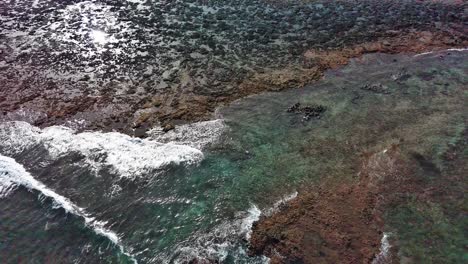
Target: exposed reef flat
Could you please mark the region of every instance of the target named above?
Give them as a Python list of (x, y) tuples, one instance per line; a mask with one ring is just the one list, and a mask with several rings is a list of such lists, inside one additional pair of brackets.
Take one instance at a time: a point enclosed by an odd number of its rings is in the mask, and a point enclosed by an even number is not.
[(168, 129), (175, 123), (210, 119), (216, 107), (251, 94), (300, 87), (320, 78), (325, 70), (347, 63), (350, 58), (373, 52), (420, 52), (451, 47), (468, 47), (467, 32), (463, 24), (466, 19), (465, 6), (457, 1), (269, 1), (265, 0), (247, 1), (109, 1), (103, 0), (69, 2), (43, 1), (3, 1), (0, 7), (0, 120), (24, 120), (43, 127), (55, 124), (63, 124), (82, 129), (117, 130), (132, 134), (144, 135), (145, 130), (161, 122)]

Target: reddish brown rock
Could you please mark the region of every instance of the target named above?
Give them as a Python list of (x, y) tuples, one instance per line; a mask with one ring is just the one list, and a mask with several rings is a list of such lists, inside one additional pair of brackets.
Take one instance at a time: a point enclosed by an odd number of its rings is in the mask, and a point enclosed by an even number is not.
[(169, 120), (199, 121), (211, 118), (212, 114), (218, 106), (226, 104), (243, 97), (267, 91), (278, 91), (303, 87), (321, 78), (326, 70), (333, 69), (346, 64), (353, 58), (359, 57), (364, 54), (381, 52), (390, 54), (401, 53), (419, 53), (468, 46), (468, 41), (458, 34), (453, 35), (443, 32), (434, 32), (424, 31), (405, 34), (401, 32), (394, 32), (394, 36), (382, 38), (376, 41), (363, 43), (341, 49), (327, 50), (307, 50), (302, 56), (302, 65), (293, 65), (289, 67), (278, 69), (274, 68), (266, 69), (259, 73), (250, 76), (237, 85), (236, 92), (229, 94), (198, 95), (191, 93), (155, 95), (152, 100), (159, 103), (155, 115), (146, 121), (150, 123)]
[(382, 194), (388, 192), (406, 181), (407, 177), (411, 172), (411, 168), (403, 161), (398, 146), (393, 146), (377, 153), (363, 155), (359, 175), (359, 181), (355, 183), (335, 184), (331, 182), (325, 183), (321, 186), (303, 191), (299, 197), (291, 201), (286, 208), (268, 217), (264, 217), (254, 225), (251, 240), (250, 253), (254, 255), (264, 254), (272, 259), (271, 263), (370, 263), (379, 252), (383, 231), (383, 223), (381, 215), (381, 209), (386, 200)]

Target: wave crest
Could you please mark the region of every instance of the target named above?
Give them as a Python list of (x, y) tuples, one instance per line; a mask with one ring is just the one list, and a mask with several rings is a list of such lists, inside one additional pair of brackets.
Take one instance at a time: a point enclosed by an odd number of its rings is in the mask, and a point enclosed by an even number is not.
[(120, 248), (121, 252), (128, 256), (136, 262), (132, 256), (124, 250), (124, 249), (117, 234), (106, 228), (104, 222), (97, 221), (96, 219), (88, 215), (85, 210), (72, 203), (69, 199), (58, 194), (54, 190), (50, 189), (41, 182), (36, 180), (25, 169), (21, 164), (17, 163), (14, 159), (0, 155), (0, 195), (5, 186), (10, 186), (10, 191), (17, 186), (22, 186), (30, 190), (36, 190), (42, 195), (52, 199), (55, 207), (61, 207), (67, 212), (83, 218), (86, 225), (96, 233), (105, 237)]
[(54, 126), (42, 129), (33, 126), (25, 122), (7, 122), (0, 125), (0, 140), (2, 143), (1, 150), (8, 155), (16, 155), (35, 146), (40, 145), (44, 147), (54, 160), (73, 152), (77, 152), (84, 156), (86, 163), (97, 170), (105, 166), (109, 166), (122, 177), (136, 177), (154, 170), (160, 169), (170, 164), (195, 164), (199, 162), (203, 159), (203, 154), (200, 150), (190, 146), (177, 144), (171, 142), (167, 143), (162, 143), (149, 139), (143, 139), (131, 137), (127, 135), (116, 132), (103, 133), (101, 132), (89, 132), (77, 133), (72, 129), (60, 126)]

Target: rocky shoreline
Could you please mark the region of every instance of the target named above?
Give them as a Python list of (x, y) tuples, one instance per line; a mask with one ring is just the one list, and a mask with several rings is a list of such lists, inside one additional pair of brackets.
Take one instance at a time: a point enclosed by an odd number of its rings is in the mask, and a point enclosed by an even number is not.
[[(282, 181), (258, 196), (271, 202), (259, 203), (263, 215), (253, 228), (250, 243), (250, 254), (257, 257), (266, 255), (274, 263), (459, 263), (463, 255), (463, 204), (466, 185), (466, 133), (466, 114), (463, 105), (466, 64), (466, 51), (448, 51), (419, 55), (396, 55), (374, 54), (353, 60), (348, 66), (327, 72), (326, 78), (303, 89), (252, 96), (232, 104), (238, 109), (244, 109), (236, 116), (248, 120), (251, 111), (253, 116), (266, 122), (269, 116), (276, 121), (265, 126), (265, 130), (255, 129), (255, 133), (273, 133), (286, 126), (283, 139), (270, 138), (265, 143), (280, 142), (287, 146), (301, 146), (294, 149), (275, 152), (272, 147), (267, 150), (274, 157), (273, 165), (257, 174), (265, 175), (270, 181)], [(294, 170), (300, 170), (300, 183), (284, 192)], [(275, 203), (278, 198), (297, 190), (299, 195), (288, 202)], [(195, 263), (224, 263), (216, 259), (200, 257)], [(304, 129), (300, 134), (287, 133), (299, 128)], [(310, 183), (305, 179), (309, 174), (312, 179), (319, 179)], [(242, 132), (248, 134), (252, 131), (247, 127)], [(256, 156), (250, 149), (248, 155)], [(227, 120), (233, 118), (227, 114)]]
[[(460, 1), (406, 1), (399, 3), (392, 1), (294, 1), (287, 4), (264, 0), (248, 1), (131, 1), (119, 3), (103, 0), (93, 0), (67, 4), (44, 1), (30, 8), (26, 2), (1, 3), (0, 11), (0, 121), (22, 120), (37, 126), (66, 125), (82, 130), (118, 131), (134, 136), (145, 137), (147, 131), (156, 126), (167, 132), (179, 124), (212, 119), (216, 108), (244, 97), (263, 92), (299, 88), (320, 79), (325, 71), (345, 65), (352, 59), (368, 53), (419, 53), (452, 48), (468, 48), (465, 7)], [(384, 219), (387, 209), (398, 206), (408, 192), (419, 202), (433, 201), (455, 204), (461, 213), (463, 206), (455, 202), (460, 198), (437, 186), (438, 182), (426, 183), (421, 175), (426, 174), (442, 175), (446, 185), (452, 182), (462, 182), (466, 166), (463, 152), (466, 148), (466, 140), (453, 145), (443, 154), (451, 170), (441, 173), (429, 158), (402, 150), (399, 144), (361, 155), (355, 165), (359, 174), (347, 176), (356, 180), (338, 183), (328, 180), (318, 186), (306, 186), (299, 195), (271, 216), (264, 216), (254, 226), (250, 242), (250, 255), (267, 255), (274, 263), (377, 263), (385, 227)], [(319, 117), (325, 108), (298, 106), (290, 111), (304, 119)], [(363, 84), (360, 89), (368, 92), (385, 94), (384, 86)], [(385, 263), (397, 262), (394, 257), (399, 246), (392, 243), (393, 255), (385, 256)], [(194, 260), (189, 263), (217, 263), (209, 260)]]
[[(297, 263), (458, 263), (462, 257), (463, 245), (458, 236), (463, 237), (463, 231), (459, 229), (464, 214), (463, 203), (467, 181), (466, 174), (467, 127), (465, 110), (456, 107), (451, 110), (436, 107), (429, 111), (423, 109), (415, 102), (429, 102), (429, 108), (435, 107), (437, 95), (431, 92), (432, 86), (423, 90), (427, 97), (421, 96), (415, 99), (410, 111), (425, 113), (414, 120), (437, 127), (437, 120), (428, 116), (445, 113), (451, 116), (461, 115), (455, 134), (449, 125), (441, 127), (440, 132), (432, 131), (427, 127), (399, 122), (386, 132), (362, 133), (362, 137), (378, 136), (361, 145), (357, 139), (361, 137), (353, 132), (346, 142), (365, 152), (348, 153), (346, 161), (354, 163), (351, 173), (345, 173), (337, 167), (338, 175), (324, 175), (322, 180), (315, 185), (304, 185), (296, 198), (283, 205), (279, 211), (264, 215), (254, 224), (250, 244), (250, 254), (254, 256), (265, 255), (270, 258), (272, 264)], [(395, 92), (404, 94), (399, 103), (412, 93), (403, 91), (404, 84), (411, 76), (403, 67), (401, 72), (385, 76), (399, 84), (399, 91), (389, 89), (388, 83), (365, 83), (355, 88), (382, 98), (394, 97)], [(451, 54), (451, 50), (427, 55), (435, 60), (443, 61)], [(443, 140), (426, 144), (420, 133), (424, 133), (426, 138), (440, 136), (441, 131)], [(370, 127), (378, 126), (378, 122), (393, 123), (385, 114), (378, 117)], [(387, 146), (380, 144), (388, 140), (387, 135), (394, 140), (399, 138), (399, 142)], [(318, 157), (324, 153), (312, 145), (310, 152)], [(333, 148), (339, 153), (340, 145), (331, 143), (321, 148)], [(442, 82), (433, 82), (449, 86), (450, 78), (446, 74)], [(421, 82), (427, 82), (434, 79), (420, 73)], [(351, 70), (336, 70), (337, 75), (350, 74)], [(301, 105), (292, 105), (287, 112), (295, 112)], [(351, 100), (351, 104), (358, 104), (362, 97), (358, 96)], [(427, 68), (435, 72), (434, 64), (427, 62)], [(455, 82), (462, 86), (466, 82), (463, 77)], [(407, 133), (396, 132), (404, 127), (410, 128)], [(463, 98), (462, 89), (455, 94)], [(376, 72), (369, 71), (369, 76), (377, 76)], [(404, 113), (394, 108), (391, 113)], [(372, 109), (367, 117), (372, 120)], [(375, 67), (392, 64), (387, 62)], [(448, 134), (454, 137), (446, 141)], [(415, 88), (421, 83), (413, 82)], [(448, 108), (457, 105), (448, 103)], [(450, 68), (450, 63), (444, 67)]]
[[(146, 131), (157, 124), (170, 129), (175, 124), (211, 119), (216, 108), (240, 98), (256, 93), (301, 87), (320, 78), (325, 70), (345, 64), (351, 59), (367, 53), (423, 52), (452, 47), (467, 47), (468, 43), (463, 25), (466, 15), (462, 6), (456, 2), (448, 4), (429, 1), (407, 1), (401, 4), (390, 1), (326, 1), (279, 3), (268, 1), (240, 1), (236, 3), (201, 1), (178, 1), (151, 3), (143, 1), (127, 2), (119, 4), (96, 0), (65, 5), (44, 1), (31, 8), (24, 8), (25, 3), (3, 4), (0, 53), (0, 99), (1, 120), (25, 120), (42, 127), (56, 124), (71, 125), (84, 129), (110, 131), (115, 130), (138, 136), (144, 136)], [(154, 16), (160, 13), (164, 19)]]

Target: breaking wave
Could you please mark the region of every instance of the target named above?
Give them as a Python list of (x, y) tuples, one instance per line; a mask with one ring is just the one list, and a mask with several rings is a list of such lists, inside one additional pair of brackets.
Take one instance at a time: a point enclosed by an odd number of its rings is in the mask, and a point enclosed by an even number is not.
[[(255, 205), (252, 205), (247, 211), (238, 213), (235, 221), (225, 222), (214, 228), (212, 232), (198, 235), (196, 241), (191, 241), (190, 245), (177, 249), (174, 256), (166, 258), (168, 260), (163, 263), (186, 263), (192, 261), (193, 259), (224, 262), (230, 254), (237, 260), (244, 260), (245, 263), (260, 264), (269, 263), (269, 258), (264, 256), (258, 257), (250, 257), (245, 250), (246, 246), (251, 236), (253, 224), (259, 220), (262, 215), (270, 215), (278, 211), (288, 202), (296, 198), (298, 194), (298, 191), (283, 197), (273, 204), (273, 206), (262, 211)], [(244, 241), (243, 245), (238, 241)]]
[(178, 264), (187, 263), (195, 259), (202, 260), (223, 262), (230, 256), (239, 261), (244, 260), (240, 263), (263, 264), (268, 262), (268, 258), (264, 256), (260, 257), (250, 257), (245, 250), (247, 241), (249, 240), (253, 224), (259, 220), (262, 212), (257, 206), (253, 205), (248, 211), (238, 213), (235, 221), (227, 221), (217, 226), (208, 233), (200, 233), (195, 241), (191, 241), (189, 245), (178, 248), (173, 256), (166, 257), (164, 263), (174, 263)]
[(281, 210), (282, 208), (282, 207), (286, 206), (288, 202), (296, 198), (298, 194), (298, 192), (296, 191), (291, 194), (283, 197), (281, 199), (274, 203), (274, 205), (270, 208), (264, 211), (266, 212), (262, 213), (267, 216), (271, 216), (273, 214)]
[(220, 119), (205, 121), (189, 124), (177, 126), (174, 129), (167, 132), (164, 132), (162, 127), (156, 127), (147, 132), (147, 133), (151, 139), (159, 142), (166, 143), (170, 142), (190, 146), (198, 149), (202, 149), (214, 143), (216, 143), (225, 129), (224, 120)]
[[(276, 212), (289, 202), (297, 197), (298, 193), (297, 191), (282, 197), (269, 208), (261, 210), (255, 205), (252, 205), (247, 211), (238, 213), (234, 221), (225, 222), (214, 228), (212, 232), (198, 235), (196, 240), (191, 242), (189, 246), (182, 247), (176, 250), (175, 256), (165, 258), (169, 260), (163, 263), (187, 263), (194, 259), (222, 262), (227, 259), (229, 255), (233, 256), (237, 260), (244, 260), (245, 263), (260, 264), (269, 263), (269, 259), (265, 256), (257, 257), (250, 257), (245, 250), (247, 244), (251, 236), (253, 224), (259, 220), (262, 215), (268, 216)], [(244, 241), (243, 245), (238, 241)]]
[(106, 237), (113, 243), (120, 248), (121, 252), (128, 256), (136, 263), (136, 260), (128, 253), (124, 249), (117, 234), (106, 228), (104, 222), (101, 222), (90, 216), (81, 208), (74, 204), (65, 197), (58, 194), (39, 181), (33, 178), (25, 169), (21, 164), (17, 163), (14, 159), (0, 155), (0, 197), (4, 197), (7, 195), (17, 187), (22, 186), (30, 190), (37, 190), (40, 194), (53, 199), (54, 207), (58, 208), (58, 207), (62, 208), (67, 212), (83, 218), (86, 225), (90, 228), (97, 234)]
[(100, 169), (104, 166), (108, 166), (122, 177), (136, 177), (154, 170), (160, 169), (170, 164), (196, 164), (204, 158), (200, 150), (190, 146), (178, 144), (172, 142), (162, 143), (149, 139), (136, 138), (116, 132), (103, 133), (99, 132), (90, 132), (76, 133), (73, 129), (60, 126), (54, 126), (42, 129), (33, 126), (25, 122), (14, 121), (0, 124), (0, 139), (2, 143), (0, 150), (7, 155), (15, 155), (39, 145), (44, 147), (54, 160), (73, 152), (77, 152), (84, 156), (86, 163), (96, 170)]

